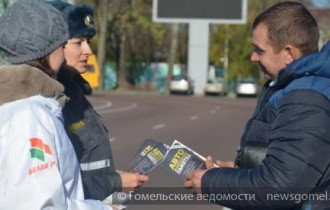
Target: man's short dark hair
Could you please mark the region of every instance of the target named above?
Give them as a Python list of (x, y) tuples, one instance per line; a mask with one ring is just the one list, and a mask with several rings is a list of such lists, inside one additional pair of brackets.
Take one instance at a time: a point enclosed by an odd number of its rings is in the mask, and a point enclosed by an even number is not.
[(307, 54), (312, 53), (318, 51), (319, 31), (318, 26), (316, 21), (310, 12), (300, 3), (287, 1), (276, 4), (259, 14), (254, 21), (253, 26), (254, 30), (258, 25), (263, 24), (268, 28), (267, 37), (270, 41), (276, 54), (277, 53), (286, 46), (284, 45), (290, 44), (296, 47), (300, 50), (302, 54)]

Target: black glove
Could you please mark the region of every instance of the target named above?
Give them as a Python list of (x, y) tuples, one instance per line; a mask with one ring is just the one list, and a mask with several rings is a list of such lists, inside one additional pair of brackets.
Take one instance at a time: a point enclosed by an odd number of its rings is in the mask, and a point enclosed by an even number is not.
[(237, 151), (237, 154), (235, 162), (236, 167), (243, 168), (252, 168), (259, 164), (265, 158), (267, 151), (268, 144), (264, 143), (256, 142), (247, 142), (244, 146)]

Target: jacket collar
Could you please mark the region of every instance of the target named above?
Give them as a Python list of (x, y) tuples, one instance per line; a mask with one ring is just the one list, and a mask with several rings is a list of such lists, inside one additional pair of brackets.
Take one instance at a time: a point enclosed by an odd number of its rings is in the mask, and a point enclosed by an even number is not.
[(54, 79), (51, 78), (40, 70), (25, 64), (19, 65), (5, 65), (0, 67), (0, 75), (1, 73), (0, 82), (0, 106), (6, 103), (26, 98), (33, 96), (38, 95), (49, 98), (54, 98), (61, 104), (62, 108), (68, 99), (64, 94), (64, 87), (58, 82)]
[(292, 69), (294, 70), (295, 78), (303, 77), (308, 76), (318, 76), (323, 77), (330, 78), (330, 73), (329, 69), (330, 65), (330, 40), (319, 52), (313, 53), (306, 55), (301, 58), (290, 64), (287, 68)]
[(273, 80), (272, 88), (277, 90), (286, 87), (292, 80), (303, 77), (312, 76), (316, 76), (321, 77), (330, 78), (330, 70), (329, 72), (330, 64), (330, 40), (322, 49), (321, 51), (303, 56), (286, 67), (280, 70), (278, 76), (274, 82)]

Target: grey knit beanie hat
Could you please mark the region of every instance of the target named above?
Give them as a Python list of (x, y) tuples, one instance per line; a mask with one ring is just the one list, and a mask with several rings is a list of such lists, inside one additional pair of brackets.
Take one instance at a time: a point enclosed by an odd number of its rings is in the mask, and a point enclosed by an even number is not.
[(0, 49), (4, 52), (7, 57), (9, 62), (13, 64), (19, 64), (47, 56), (67, 41), (69, 36), (68, 26), (65, 18), (62, 13), (55, 8), (48, 4), (43, 0), (18, 0), (6, 10), (0, 18)]

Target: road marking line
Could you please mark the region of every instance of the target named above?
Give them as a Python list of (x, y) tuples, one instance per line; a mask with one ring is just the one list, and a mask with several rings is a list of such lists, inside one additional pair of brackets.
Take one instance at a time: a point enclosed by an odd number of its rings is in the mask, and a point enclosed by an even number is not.
[(103, 114), (115, 112), (127, 111), (133, 109), (137, 107), (137, 105), (138, 104), (134, 103), (128, 106), (115, 109), (105, 110), (98, 111), (99, 114)]
[(190, 120), (194, 120), (198, 119), (198, 116), (192, 116), (191, 115)]
[(164, 125), (166, 124), (160, 124), (153, 126), (152, 129), (155, 130), (160, 129), (166, 126)]
[(110, 138), (109, 141), (112, 142), (116, 141), (116, 138)]
[(96, 106), (94, 106), (94, 109), (97, 111), (104, 109), (105, 109), (112, 106), (112, 103), (111, 102), (107, 100), (94, 99), (92, 100), (97, 101), (105, 103), (104, 105)]

